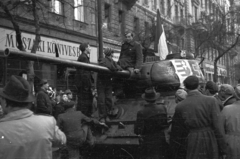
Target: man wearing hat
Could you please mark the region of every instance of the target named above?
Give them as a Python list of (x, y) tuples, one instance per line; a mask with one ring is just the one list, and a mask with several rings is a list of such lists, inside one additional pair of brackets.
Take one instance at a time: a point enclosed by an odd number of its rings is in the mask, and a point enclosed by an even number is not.
[[(75, 77), (75, 83), (78, 90), (77, 96), (78, 96), (77, 108), (75, 109), (80, 110), (86, 115), (89, 116), (91, 116), (92, 112), (92, 105), (93, 97), (91, 89), (92, 87), (92, 83), (94, 82), (91, 71), (86, 70), (81, 68), (77, 68), (76, 74)], [(82, 43), (80, 46), (80, 48), (81, 52), (82, 52), (77, 61), (85, 63), (90, 63), (89, 57), (91, 52), (90, 45), (87, 43)]]
[(142, 110), (138, 111), (137, 115), (137, 119), (135, 124), (134, 126), (134, 130), (135, 134), (140, 135), (142, 140), (140, 140), (141, 151), (140, 154), (142, 158), (150, 158), (148, 157), (157, 158), (165, 158), (166, 156), (167, 151), (166, 150), (167, 144), (165, 139), (164, 130), (168, 125), (167, 120), (167, 116), (166, 109), (163, 103), (157, 104), (155, 102), (160, 96), (160, 94), (156, 92), (154, 88), (147, 88), (141, 98), (146, 99), (147, 103)]
[(52, 115), (53, 107), (53, 103), (50, 98), (47, 92), (48, 88), (49, 88), (49, 84), (47, 79), (42, 79), (39, 84), (40, 88), (39, 92), (37, 94), (37, 99), (36, 99), (37, 101), (36, 114), (41, 114)]
[(34, 115), (33, 112), (28, 109), (29, 104), (36, 100), (31, 93), (31, 88), (29, 84), (26, 80), (19, 76), (11, 76), (9, 81), (3, 89), (0, 89), (0, 102), (3, 109), (5, 115), (0, 121), (0, 159), (15, 159), (19, 158), (24, 159), (29, 158), (37, 158), (52, 159), (52, 147), (59, 147), (66, 143), (66, 138), (63, 132), (59, 130), (55, 120), (53, 117), (49, 116)]
[(225, 106), (235, 103), (233, 102), (236, 102), (236, 99), (234, 89), (231, 85), (227, 84), (222, 84), (220, 87), (219, 94), (219, 96), (221, 99), (224, 107)]
[[(109, 113), (112, 108), (113, 101), (112, 100), (112, 75), (103, 73), (98, 73), (97, 80), (97, 85), (98, 103), (97, 102), (98, 107), (100, 120), (101, 118), (104, 123), (107, 118), (107, 113)], [(101, 59), (100, 58), (99, 64), (102, 66), (106, 67), (110, 70), (114, 72), (115, 71), (121, 71), (122, 69), (112, 58), (113, 50), (110, 48), (106, 48), (104, 51), (105, 57)]]
[(224, 107), (221, 113), (222, 115), (221, 125), (224, 127), (226, 133), (225, 138), (228, 144), (227, 155), (226, 153), (227, 158), (232, 159), (236, 159), (240, 158), (240, 145), (239, 147), (240, 139), (240, 97), (240, 87), (238, 84), (235, 88), (235, 94), (238, 100), (233, 103)]
[(219, 97), (218, 92), (218, 87), (216, 83), (212, 81), (207, 81), (206, 86), (205, 84), (204, 94), (208, 96), (212, 96), (216, 98), (214, 99), (216, 99), (220, 109), (220, 112), (223, 108), (223, 106), (222, 102)]
[(195, 76), (190, 76), (185, 79), (183, 83), (188, 94), (187, 98), (181, 102), (177, 104), (173, 118), (171, 138), (170, 139), (171, 151), (175, 152), (171, 158), (180, 158), (193, 159), (197, 158), (212, 159), (218, 159), (220, 154), (224, 154), (225, 152), (226, 144), (224, 140), (224, 136), (223, 127), (219, 126), (219, 121), (220, 111), (216, 100), (214, 97), (206, 96), (198, 91), (199, 83), (199, 79)]

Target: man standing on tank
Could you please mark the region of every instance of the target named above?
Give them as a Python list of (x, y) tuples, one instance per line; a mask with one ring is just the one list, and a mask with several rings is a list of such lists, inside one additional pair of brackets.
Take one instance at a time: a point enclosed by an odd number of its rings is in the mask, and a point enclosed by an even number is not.
[[(82, 111), (85, 115), (90, 116), (91, 116), (92, 105), (93, 97), (91, 89), (92, 85), (93, 79), (91, 71), (86, 70), (82, 68), (78, 68), (76, 72), (75, 81), (76, 87), (77, 85), (78, 92), (77, 97), (78, 95), (77, 109), (75, 110), (79, 110)], [(82, 53), (79, 57), (77, 61), (85, 63), (90, 63), (89, 57), (90, 55), (91, 50), (89, 45), (88, 43), (84, 43), (80, 45), (80, 49)]]

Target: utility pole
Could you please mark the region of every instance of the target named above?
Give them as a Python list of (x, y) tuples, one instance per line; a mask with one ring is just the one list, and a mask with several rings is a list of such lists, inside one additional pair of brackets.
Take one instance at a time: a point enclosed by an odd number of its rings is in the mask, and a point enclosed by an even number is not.
[(103, 44), (102, 29), (102, 0), (97, 0), (98, 12), (98, 40), (99, 46), (98, 44), (99, 48), (99, 54), (98, 58), (101, 59), (103, 56)]

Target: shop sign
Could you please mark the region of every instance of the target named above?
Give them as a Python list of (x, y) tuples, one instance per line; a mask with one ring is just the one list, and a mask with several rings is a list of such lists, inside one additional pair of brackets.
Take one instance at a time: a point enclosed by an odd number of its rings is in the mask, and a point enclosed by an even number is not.
[[(56, 57), (56, 52), (55, 48), (57, 47), (60, 59), (61, 58), (72, 60), (77, 60), (79, 55), (81, 54), (79, 47), (79, 45), (81, 44), (72, 42), (61, 40), (55, 38), (51, 38), (43, 36), (41, 36), (41, 40), (38, 47), (36, 54), (47, 56)], [(14, 30), (7, 29), (3, 28), (0, 28), (0, 49), (5, 50), (3, 49), (8, 48), (18, 50), (17, 48), (17, 44), (15, 35), (16, 35)], [(33, 45), (35, 39), (35, 35), (23, 32), (22, 33), (22, 39), (23, 45), (26, 51), (27, 52), (31, 52), (31, 49)], [(97, 63), (97, 48), (91, 46), (90, 61), (90, 62)]]
[[(205, 72), (208, 73), (214, 74), (214, 66), (210, 64), (205, 64), (205, 65), (204, 69), (205, 67)], [(218, 67), (217, 70), (217, 74), (220, 76), (227, 76), (227, 72), (226, 69)]]

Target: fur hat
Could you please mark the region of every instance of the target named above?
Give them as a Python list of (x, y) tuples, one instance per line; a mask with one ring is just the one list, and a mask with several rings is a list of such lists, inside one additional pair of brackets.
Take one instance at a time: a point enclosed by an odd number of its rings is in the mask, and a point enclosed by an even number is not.
[(15, 76), (13, 74), (10, 78), (10, 79), (7, 84), (6, 84), (4, 88), (0, 88), (0, 96), (1, 96), (9, 100), (22, 103), (26, 103), (35, 101), (35, 97), (29, 92), (31, 92), (31, 88), (29, 83), (23, 78), (19, 76)]
[(147, 101), (155, 101), (160, 97), (160, 93), (156, 93), (155, 89), (152, 87), (153, 88), (148, 88), (146, 89), (144, 94), (142, 94), (142, 98), (146, 100)]
[(106, 48), (104, 51), (105, 56), (110, 56), (114, 51), (110, 48)]

